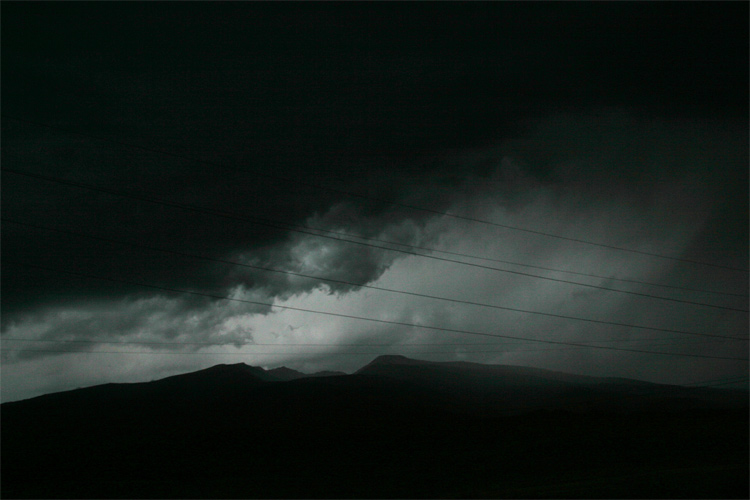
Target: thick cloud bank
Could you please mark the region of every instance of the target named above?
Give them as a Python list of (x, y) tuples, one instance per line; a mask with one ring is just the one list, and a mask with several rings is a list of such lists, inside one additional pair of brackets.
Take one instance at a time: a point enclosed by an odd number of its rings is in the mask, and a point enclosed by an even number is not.
[[(748, 329), (747, 314), (584, 287), (441, 260), (463, 261), (500, 269), (695, 302), (743, 308), (747, 297), (711, 294), (625, 282), (621, 279), (747, 295), (747, 278), (740, 273), (611, 249), (393, 206), (368, 214), (366, 201), (349, 198), (304, 219), (299, 229), (268, 245), (230, 250), (221, 258), (256, 268), (213, 263), (223, 276), (225, 300), (171, 293), (55, 304), (9, 321), (3, 337), (69, 341), (37, 344), (5, 341), (2, 347), (103, 352), (89, 355), (54, 352), (4, 352), (3, 359), (4, 398), (14, 399), (48, 391), (112, 380), (137, 380), (233, 360), (271, 367), (283, 364), (301, 370), (335, 369), (352, 371), (378, 353), (400, 353), (428, 359), (454, 359), (527, 365), (599, 375), (628, 376), (678, 384), (744, 374), (747, 366), (741, 362), (624, 352), (476, 336), (306, 312), (310, 310), (385, 321), (526, 338), (734, 358), (746, 355), (746, 342), (607, 325), (488, 307), (492, 306), (659, 328), (727, 336), (744, 336)], [(733, 196), (735, 174), (747, 160), (746, 147), (736, 132), (695, 124), (677, 124), (611, 110), (587, 115), (555, 115), (539, 121), (526, 137), (498, 141), (492, 147), (468, 150), (440, 160), (454, 164), (457, 172), (490, 169), (482, 182), (470, 174), (450, 189), (426, 177), (402, 185), (405, 200), (418, 197), (454, 215), (640, 251), (742, 267), (748, 251), (735, 241), (747, 241), (747, 226), (721, 217), (742, 208), (743, 198)], [(473, 305), (372, 289), (363, 285), (486, 305)], [(742, 232), (715, 237), (717, 223)], [(387, 247), (429, 255), (436, 259), (389, 251)], [(42, 370), (35, 383), (25, 382), (29, 373)], [(298, 309), (271, 308), (259, 302)]]
[[(462, 3), (120, 3), (12, 2), (3, 6), (2, 116), (2, 400), (95, 383), (147, 379), (229, 361), (301, 369), (357, 369), (379, 353), (532, 365), (582, 373), (619, 375), (680, 384), (747, 375), (747, 341), (714, 337), (747, 337), (748, 193), (748, 4), (740, 2)], [(692, 356), (650, 355), (631, 351), (660, 350)], [(594, 343), (619, 350), (574, 346), (570, 343)]]

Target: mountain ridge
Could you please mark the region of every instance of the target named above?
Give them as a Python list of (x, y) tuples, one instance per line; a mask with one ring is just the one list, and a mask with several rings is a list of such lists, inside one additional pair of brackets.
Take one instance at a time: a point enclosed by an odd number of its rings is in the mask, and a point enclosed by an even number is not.
[[(44, 398), (60, 398), (67, 394), (89, 393), (153, 391), (158, 390), (174, 391), (172, 397), (182, 392), (185, 397), (227, 392), (227, 397), (245, 395), (249, 391), (266, 383), (289, 383), (328, 377), (344, 378), (348, 381), (337, 384), (356, 384), (363, 376), (389, 380), (391, 384), (397, 383), (416, 391), (422, 391), (458, 403), (496, 396), (498, 401), (518, 410), (528, 405), (518, 403), (531, 392), (541, 407), (564, 408), (553, 401), (562, 398), (570, 398), (573, 390), (595, 397), (661, 397), (691, 401), (700, 408), (701, 404), (737, 407), (747, 404), (747, 394), (739, 390), (681, 386), (614, 377), (595, 377), (524, 366), (487, 364), (459, 361), (431, 361), (419, 360), (400, 355), (380, 355), (351, 374), (333, 371), (324, 371), (307, 374), (283, 366), (269, 369), (243, 363), (219, 364), (196, 371), (178, 374), (147, 382), (110, 383), (47, 394), (23, 400), (3, 403), (3, 406)], [(599, 405), (601, 410), (613, 408)], [(576, 403), (578, 409), (586, 407)]]
[[(386, 498), (473, 498), (566, 497), (573, 483), (585, 485), (586, 496), (633, 498), (740, 498), (747, 492), (748, 458), (747, 398), (737, 400), (735, 407), (700, 396), (700, 391), (652, 384), (653, 395), (634, 394), (632, 388), (644, 392), (644, 385), (575, 383), (575, 379), (544, 379), (516, 367), (428, 362), (402, 357), (384, 357), (366, 365), (371, 368), (350, 375), (298, 377), (295, 370), (267, 370), (242, 363), (215, 366), (154, 381), (128, 384), (107, 384), (1, 404), (2, 498), (353, 498), (367, 496)], [(688, 468), (691, 472), (664, 483), (665, 474)]]

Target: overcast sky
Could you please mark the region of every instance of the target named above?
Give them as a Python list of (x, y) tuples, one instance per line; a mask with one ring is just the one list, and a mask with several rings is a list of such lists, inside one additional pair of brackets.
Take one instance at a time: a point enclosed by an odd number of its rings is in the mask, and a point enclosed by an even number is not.
[(393, 353), (423, 359), (526, 365), (577, 373), (684, 384), (748, 377), (748, 3), (244, 3), (4, 3), (2, 18), (2, 401), (102, 383), (144, 381), (222, 363), (352, 372), (380, 354)]

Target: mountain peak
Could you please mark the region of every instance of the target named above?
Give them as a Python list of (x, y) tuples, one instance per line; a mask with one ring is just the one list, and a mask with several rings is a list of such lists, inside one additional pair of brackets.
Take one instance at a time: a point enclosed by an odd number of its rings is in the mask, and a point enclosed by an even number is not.
[(373, 367), (396, 366), (414, 365), (421, 362), (401, 355), (381, 355), (374, 359), (369, 363), (355, 372), (357, 373), (366, 372)]
[(414, 364), (419, 362), (417, 361), (402, 355), (381, 355), (374, 359), (370, 364)]
[(241, 363), (227, 364), (221, 364), (215, 365), (204, 370), (201, 371), (205, 372), (238, 373), (248, 373), (258, 375), (265, 372), (262, 368), (253, 366), (240, 362)]
[(268, 369), (267, 374), (277, 378), (277, 379), (285, 381), (290, 380), (306, 377), (307, 375), (298, 371), (297, 371), (284, 366), (269, 370)]
[(150, 383), (154, 384), (177, 383), (186, 382), (204, 384), (225, 384), (255, 382), (266, 381), (271, 379), (263, 368), (248, 365), (244, 363), (237, 363), (233, 364), (219, 364), (197, 371), (173, 376)]

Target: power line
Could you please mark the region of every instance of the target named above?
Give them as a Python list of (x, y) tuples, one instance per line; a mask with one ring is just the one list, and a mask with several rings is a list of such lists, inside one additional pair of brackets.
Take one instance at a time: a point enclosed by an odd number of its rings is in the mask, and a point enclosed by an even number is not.
[(426, 208), (387, 200), (306, 182), (298, 179), (285, 177), (261, 172), (253, 172), (228, 166), (220, 163), (202, 160), (159, 149), (146, 147), (109, 138), (73, 131), (60, 127), (5, 115), (1, 116), (23, 123), (60, 131), (67, 133), (131, 148), (172, 157), (209, 166), (297, 184), (317, 189), (376, 202), (456, 219), (558, 239), (610, 249), (680, 262), (707, 266), (742, 272), (750, 272), (750, 270), (712, 263), (670, 256), (579, 239), (536, 230), (503, 224)]
[[(253, 355), (286, 356), (291, 356), (301, 354), (310, 354), (308, 353), (269, 353), (265, 352), (261, 353), (237, 352), (238, 353), (214, 352), (186, 352), (164, 351), (95, 351), (73, 350), (51, 349), (30, 349), (0, 348), (0, 352), (37, 352), (60, 353), (108, 354), (163, 355), (202, 355), (213, 356), (217, 355), (222, 356), (241, 356), (245, 357)], [(377, 352), (347, 352), (325, 353), (315, 353), (318, 354), (325, 354), (326, 356), (335, 355), (377, 355)]]
[[(193, 351), (191, 352), (179, 351), (117, 351), (58, 349), (34, 349), (0, 348), (0, 352), (48, 352), (61, 353), (108, 354), (127, 354), (138, 355), (142, 354), (188, 355), (223, 356), (295, 356), (304, 355), (347, 356), (357, 356), (390, 354), (389, 352), (379, 351), (364, 351), (308, 352), (204, 352)], [(573, 350), (582, 349), (591, 346), (577, 346), (575, 347), (520, 349), (489, 350), (473, 351), (472, 350), (452, 351), (411, 351), (408, 355), (464, 354), (491, 354), (504, 353), (511, 354), (521, 352), (541, 352)], [(736, 359), (734, 358), (718, 358), (722, 359)], [(675, 353), (672, 355), (681, 355)]]
[(126, 241), (118, 240), (66, 230), (31, 224), (5, 218), (0, 218), (3, 221), (33, 228), (78, 236), (96, 240), (182, 256), (192, 258), (236, 266), (316, 280), (366, 288), (381, 291), (450, 302), (522, 313), (539, 315), (564, 319), (617, 326), (706, 337), (712, 337), (730, 339), (743, 339), (739, 337), (727, 336), (655, 327), (572, 316), (503, 306), (437, 296), (388, 288), (348, 281), (321, 277), (268, 267), (252, 265), (228, 260), (197, 255), (179, 251), (165, 249)]
[[(375, 241), (438, 253), (486, 261), (515, 265), (530, 268), (555, 272), (595, 278), (628, 283), (686, 291), (740, 297), (748, 297), (748, 294), (741, 293), (725, 292), (657, 283), (624, 278), (619, 278), (591, 273), (587, 273), (553, 268), (522, 263), (501, 259), (486, 257), (451, 251), (441, 250), (435, 248), (408, 244), (377, 238), (364, 237), (340, 231), (330, 231), (331, 233), (371, 241)], [(322, 230), (318, 228), (309, 228), (316, 230)]]
[(302, 228), (325, 233), (368, 241), (371, 241), (442, 254), (456, 256), (485, 261), (501, 263), (559, 273), (589, 277), (607, 280), (685, 291), (737, 297), (748, 297), (747, 294), (679, 286), (610, 276), (559, 269), (482, 256), (437, 249), (438, 248), (410, 244), (379, 238), (362, 236), (343, 231), (338, 231), (314, 227), (304, 224), (298, 224), (262, 219), (274, 223), (283, 224), (291, 228)]
[(84, 273), (40, 266), (24, 262), (14, 261), (13, 264), (92, 279), (128, 284), (166, 291), (206, 297), (282, 309), (326, 315), (371, 322), (454, 333), (507, 339), (520, 340), (557, 345), (577, 346), (598, 349), (640, 353), (672, 356), (731, 360), (749, 362), (746, 358), (725, 357), (695, 354), (674, 353), (659, 351), (654, 351), (605, 346), (598, 346), (569, 342), (540, 339), (488, 333), (418, 324), (390, 320), (386, 320), (332, 312), (320, 311), (311, 309), (288, 306), (223, 296), (142, 283), (133, 281), (100, 276)]
[(174, 207), (198, 213), (202, 213), (216, 216), (275, 228), (368, 247), (381, 249), (434, 260), (457, 263), (462, 265), (540, 279), (596, 289), (673, 302), (683, 303), (705, 307), (743, 312), (750, 312), (744, 309), (673, 298), (588, 284), (516, 271), (504, 269), (424, 254), (329, 236), (308, 231), (290, 228), (290, 224), (256, 217), (241, 216), (230, 213), (137, 195), (128, 194), (113, 190), (94, 186), (87, 184), (34, 173), (20, 171), (3, 167), (1, 171), (70, 186), (160, 205)]
[[(488, 261), (502, 263), (555, 272), (596, 278), (614, 281), (644, 285), (686, 291), (740, 297), (748, 297), (748, 294), (718, 291), (678, 286), (623, 278), (619, 278), (589, 273), (565, 270), (520, 263), (499, 259), (478, 256), (462, 253), (448, 251), (425, 247), (402, 244), (390, 241), (376, 239), (372, 239), (376, 241), (382, 241), (387, 243), (408, 246), (413, 248), (451, 255)], [(340, 233), (350, 237), (361, 238), (358, 236), (345, 233)]]
[[(283, 224), (285, 229), (293, 231), (297, 228), (302, 228), (302, 231), (295, 231), (321, 237), (325, 236), (315, 233), (310, 233), (305, 230), (309, 230), (368, 241), (372, 241), (443, 254), (514, 265), (536, 269), (608, 280), (687, 291), (739, 297), (748, 297), (748, 294), (724, 292), (663, 284), (580, 272), (564, 270), (521, 263), (500, 259), (472, 255), (464, 253), (441, 250), (429, 247), (408, 244), (377, 238), (356, 235), (342, 231), (337, 231), (309, 226), (305, 224), (295, 224), (254, 217), (258, 220), (274, 224)], [(379, 248), (414, 255), (481, 268), (566, 283), (593, 287), (605, 290), (646, 296), (668, 300), (677, 300), (660, 296), (644, 294), (594, 285), (519, 272), (510, 270), (478, 265), (468, 262), (451, 259), (444, 259), (414, 252), (404, 252), (393, 248), (370, 245), (375, 248)], [(360, 244), (360, 242), (338, 238), (336, 240)], [(718, 307), (702, 303), (687, 301), (688, 303)]]
[[(286, 351), (288, 352), (249, 351), (230, 353), (232, 352), (164, 351), (101, 351), (62, 349), (25, 349), (11, 348), (1, 350), (24, 352), (60, 352), (146, 354), (187, 354), (248, 356), (246, 355), (298, 355), (302, 354), (345, 355), (371, 355), (384, 354), (384, 350), (361, 352), (344, 351), (328, 352), (322, 351), (304, 352)], [(410, 351), (408, 355), (437, 354), (483, 354), (529, 352), (574, 350), (592, 347), (589, 345), (580, 345), (580, 346), (545, 348), (519, 349), (507, 349), (497, 350), (491, 349), (473, 350), (427, 351)], [(5, 339), (9, 340), (45, 343), (80, 343), (115, 345), (169, 345), (173, 346), (190, 345), (225, 347), (232, 344), (181, 342), (168, 343), (150, 342), (124, 341), (118, 342), (37, 339)], [(270, 346), (279, 347), (292, 346), (292, 344), (262, 344), (251, 343), (236, 347)], [(324, 344), (330, 347), (350, 346), (355, 347), (368, 347), (368, 344)], [(671, 346), (685, 344), (684, 343), (650, 343), (645, 346)], [(709, 340), (707, 341), (691, 342), (691, 344), (721, 342), (717, 340)], [(400, 345), (380, 345), (384, 347), (400, 348), (408, 346)], [(303, 347), (319, 346), (323, 344), (296, 344)], [(432, 343), (422, 345), (441, 345), (448, 348), (451, 344), (436, 344)], [(524, 341), (508, 345), (524, 345)], [(412, 344), (412, 347), (419, 347), (423, 344)], [(489, 345), (503, 345), (498, 343)]]
[[(502, 342), (464, 343), (449, 342), (451, 343), (422, 342), (403, 344), (364, 343), (271, 343), (247, 342), (239, 347), (255, 346), (294, 347), (381, 347), (396, 348), (430, 346), (450, 347), (455, 346), (488, 346), (511, 345), (523, 345), (529, 343), (528, 341), (511, 342), (506, 341)], [(229, 341), (219, 342), (206, 342), (184, 341), (166, 342), (133, 340), (129, 341), (84, 340), (80, 339), (28, 339), (13, 337), (0, 337), (0, 341), (6, 341), (40, 343), (104, 344), (111, 345), (146, 345), (169, 346), (195, 345), (200, 346), (226, 346), (235, 344)], [(673, 337), (663, 339), (653, 338), (585, 340), (585, 342), (601, 343), (622, 342), (660, 342), (670, 340), (679, 340), (682, 342), (672, 342), (658, 345), (698, 344), (716, 342), (724, 342), (724, 340), (689, 340)], [(747, 341), (750, 339), (735, 339), (735, 341)], [(483, 350), (469, 352), (496, 352)]]
[(599, 243), (581, 239), (568, 237), (545, 232), (478, 219), (412, 205), (395, 202), (369, 196), (326, 187), (282, 177), (275, 178), (289, 182), (294, 182), (311, 187), (322, 189), (350, 196), (369, 200), (413, 210), (436, 214), (443, 216), (461, 220), (484, 224), (507, 229), (553, 238), (615, 250), (675, 261), (719, 268), (742, 272), (750, 272), (750, 270), (717, 264), (669, 256), (611, 245)]

